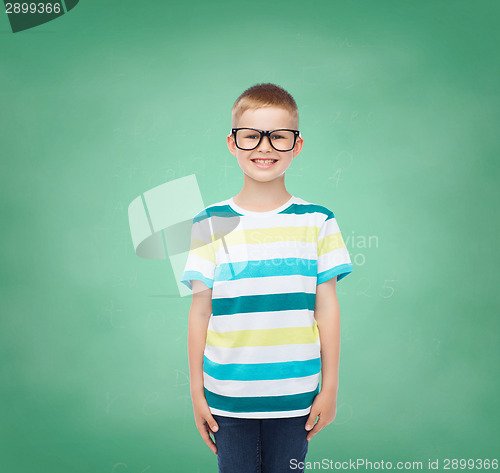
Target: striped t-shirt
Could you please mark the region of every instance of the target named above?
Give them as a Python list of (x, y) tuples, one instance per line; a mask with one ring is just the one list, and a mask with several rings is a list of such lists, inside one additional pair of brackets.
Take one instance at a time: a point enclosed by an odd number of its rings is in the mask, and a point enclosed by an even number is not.
[(353, 271), (351, 260), (333, 213), (325, 207), (313, 204), (294, 196), (277, 209), (266, 212), (248, 211), (236, 205), (232, 197), (207, 207), (193, 218), (190, 251), (181, 281), (192, 290), (192, 279), (203, 281), (212, 291), (212, 314), (209, 321), (204, 355), (203, 370), (205, 395), (212, 414), (242, 418), (277, 418), (301, 416), (309, 413), (314, 398), (318, 392), (321, 367), (319, 331), (314, 317), (316, 286), (336, 276), (338, 282)]

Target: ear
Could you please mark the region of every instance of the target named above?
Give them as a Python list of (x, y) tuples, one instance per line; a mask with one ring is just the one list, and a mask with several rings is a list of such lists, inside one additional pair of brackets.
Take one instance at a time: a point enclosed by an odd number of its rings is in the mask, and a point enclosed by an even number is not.
[(229, 151), (236, 157), (237, 149), (234, 141), (234, 137), (231, 133), (227, 135), (227, 143)]
[(295, 158), (301, 152), (303, 145), (304, 140), (302, 136), (299, 136), (293, 149), (293, 157)]

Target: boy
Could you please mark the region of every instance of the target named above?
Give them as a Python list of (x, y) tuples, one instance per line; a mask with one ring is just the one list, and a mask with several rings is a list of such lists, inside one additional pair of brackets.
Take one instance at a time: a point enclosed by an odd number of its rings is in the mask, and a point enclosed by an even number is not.
[[(285, 187), (285, 172), (302, 149), (303, 139), (298, 130), (298, 109), (293, 97), (278, 85), (267, 83), (250, 87), (235, 102), (232, 113), (232, 131), (227, 137), (228, 146), (244, 173), (243, 188), (236, 196), (209, 206), (193, 218), (191, 249), (181, 281), (193, 290), (188, 326), (188, 350), (192, 401), (196, 425), (203, 439), (217, 456), (220, 473), (304, 471), (296, 467), (305, 459), (310, 439), (336, 417), (340, 336), (339, 306), (336, 294), (336, 283), (353, 271), (353, 267), (334, 215), (329, 209), (305, 201), (288, 193)], [(319, 390), (320, 371), (322, 382)]]

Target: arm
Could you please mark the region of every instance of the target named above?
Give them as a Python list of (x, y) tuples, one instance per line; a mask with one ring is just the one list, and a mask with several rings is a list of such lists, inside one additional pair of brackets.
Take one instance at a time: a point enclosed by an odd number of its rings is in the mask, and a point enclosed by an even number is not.
[(191, 306), (189, 313), (188, 332), (188, 352), (191, 395), (196, 426), (205, 442), (215, 455), (218, 452), (214, 442), (209, 434), (218, 430), (217, 424), (212, 416), (204, 394), (203, 367), (203, 359), (209, 320), (212, 313), (212, 290), (206, 286), (203, 282), (197, 280), (193, 280), (193, 294)]
[[(306, 430), (310, 430), (307, 438), (308, 442), (321, 430), (335, 419), (336, 412), (340, 349), (340, 311), (336, 291), (337, 276), (317, 286), (315, 309), (315, 318), (318, 326), (321, 348), (321, 367), (322, 381), (321, 390), (315, 398), (312, 405), (310, 415), (306, 424)], [(314, 424), (319, 415), (318, 423)]]

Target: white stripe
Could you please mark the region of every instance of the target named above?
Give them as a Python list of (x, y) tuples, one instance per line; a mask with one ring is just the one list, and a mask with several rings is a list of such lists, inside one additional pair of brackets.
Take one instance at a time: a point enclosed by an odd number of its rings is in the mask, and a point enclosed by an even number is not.
[[(235, 230), (240, 230), (265, 229), (279, 227), (298, 227), (307, 226), (320, 228), (326, 217), (324, 213), (318, 212), (311, 212), (313, 213), (299, 214), (290, 213), (276, 214), (270, 219), (267, 217), (251, 216), (250, 219), (246, 216), (241, 217), (224, 214), (224, 216), (217, 216), (215, 215), (211, 217), (213, 229), (216, 231), (229, 228), (237, 224)], [(232, 219), (235, 223), (228, 224)]]
[(285, 258), (294, 258), (299, 257), (303, 259), (315, 259), (317, 255), (317, 242), (289, 241), (280, 241), (268, 242), (257, 244), (248, 244), (244, 242), (237, 245), (229, 245), (226, 240), (226, 244), (229, 255), (226, 253), (226, 249), (223, 244), (217, 245), (213, 248), (218, 248), (215, 252), (218, 264), (233, 262), (244, 262), (258, 260), (277, 260)]
[(226, 380), (218, 380), (203, 372), (204, 380), (204, 386), (209, 390), (219, 395), (234, 397), (278, 396), (296, 394), (313, 391), (318, 386), (319, 378), (319, 373), (309, 376), (297, 378), (270, 380), (244, 381)]
[(310, 205), (311, 203), (301, 198), (296, 196), (295, 198), (296, 202), (296, 203), (301, 204), (303, 204)]
[(340, 230), (337, 222), (335, 218), (331, 218), (331, 219), (326, 220), (323, 227), (318, 236), (318, 240), (320, 240), (326, 236), (332, 235), (335, 234), (340, 233)]
[(257, 312), (229, 315), (223, 315), (210, 317), (208, 329), (220, 333), (232, 331), (268, 329), (295, 327), (312, 327), (315, 323), (314, 310), (306, 310), (300, 309), (298, 310), (292, 310), (273, 312)]
[(240, 418), (281, 418), (298, 417), (306, 415), (310, 413), (311, 407), (302, 410), (280, 411), (256, 412), (237, 412), (235, 413), (209, 407), (212, 414), (229, 417)]
[(215, 265), (214, 263), (203, 258), (193, 253), (190, 253), (186, 262), (185, 271), (197, 271), (201, 273), (206, 276), (208, 275), (210, 279), (213, 279)]
[(237, 279), (225, 281), (215, 281), (212, 295), (213, 299), (234, 297), (237, 293), (238, 296), (289, 293), (302, 292), (315, 294), (317, 281), (316, 271), (312, 271), (316, 274), (310, 277), (300, 275), (274, 276), (254, 278)]
[(250, 363), (300, 361), (316, 358), (320, 356), (320, 339), (318, 338), (317, 342), (306, 344), (295, 344), (255, 347), (237, 347), (233, 348), (227, 347), (217, 347), (206, 345), (204, 353), (207, 358), (216, 363)]
[(340, 265), (346, 264), (351, 262), (348, 251), (345, 247), (323, 254), (319, 256), (318, 261), (318, 273), (322, 272)]

